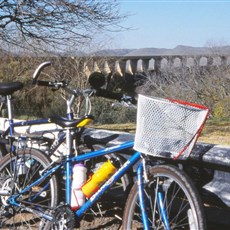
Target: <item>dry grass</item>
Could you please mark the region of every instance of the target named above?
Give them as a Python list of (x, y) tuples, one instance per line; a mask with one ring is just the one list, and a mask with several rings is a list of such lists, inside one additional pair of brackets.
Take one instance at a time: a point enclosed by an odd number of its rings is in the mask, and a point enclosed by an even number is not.
[(204, 129), (199, 139), (199, 141), (203, 141), (203, 142), (215, 144), (226, 145), (230, 146), (230, 121), (218, 121), (208, 120), (206, 124)]
[[(230, 120), (224, 121), (220, 121), (208, 120), (206, 123), (201, 135), (198, 141), (215, 144), (224, 145), (230, 146)], [(96, 125), (93, 127), (110, 130), (123, 131), (133, 133), (135, 132), (135, 127), (136, 127), (134, 123), (129, 123), (125, 124), (116, 124), (100, 125)]]
[(111, 124), (99, 125), (95, 125), (92, 127), (97, 128), (108, 130), (121, 131), (123, 131), (133, 133), (135, 132), (136, 126), (134, 123), (127, 123), (125, 124)]

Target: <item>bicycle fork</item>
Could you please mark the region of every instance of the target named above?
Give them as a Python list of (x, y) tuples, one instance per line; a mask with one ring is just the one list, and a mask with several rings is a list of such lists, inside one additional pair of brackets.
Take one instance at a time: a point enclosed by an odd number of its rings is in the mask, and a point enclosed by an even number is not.
[[(145, 161), (143, 158), (137, 169), (138, 189), (138, 196), (140, 204), (140, 208), (143, 225), (145, 230), (149, 230), (150, 229), (150, 225), (147, 212), (146, 197), (145, 191), (144, 188), (146, 182), (148, 182), (148, 178), (145, 165)], [(162, 190), (159, 185), (158, 187), (157, 185), (155, 193), (156, 197), (156, 202), (158, 206), (161, 218), (163, 223), (166, 230), (170, 230), (170, 226), (166, 210), (164, 203), (164, 195)], [(153, 227), (152, 225), (151, 228), (156, 229), (156, 225), (155, 227), (153, 223)], [(153, 222), (156, 220), (152, 220)]]

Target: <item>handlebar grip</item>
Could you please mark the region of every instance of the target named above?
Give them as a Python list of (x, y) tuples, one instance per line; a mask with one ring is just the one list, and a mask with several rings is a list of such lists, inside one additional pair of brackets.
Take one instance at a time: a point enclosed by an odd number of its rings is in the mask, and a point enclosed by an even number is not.
[(37, 85), (42, 86), (47, 86), (52, 87), (55, 85), (51, 83), (53, 82), (45, 81), (37, 80), (36, 83)]
[(37, 79), (41, 72), (46, 66), (50, 66), (51, 64), (51, 62), (45, 62), (41, 64), (40, 64), (35, 71), (32, 78), (32, 84), (37, 84)]
[(122, 99), (123, 95), (122, 93), (117, 93), (111, 92), (107, 90), (101, 89), (97, 89), (95, 95), (98, 96), (103, 97), (109, 99), (114, 99), (120, 101)]

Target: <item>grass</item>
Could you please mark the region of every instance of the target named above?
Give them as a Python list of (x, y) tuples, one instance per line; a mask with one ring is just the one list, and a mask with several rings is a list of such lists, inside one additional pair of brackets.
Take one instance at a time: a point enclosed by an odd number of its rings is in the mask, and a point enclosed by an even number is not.
[(208, 120), (203, 130), (199, 139), (199, 141), (215, 144), (226, 145), (230, 146), (230, 120), (226, 120), (222, 121), (218, 120)]
[[(206, 123), (204, 128), (198, 141), (208, 143), (223, 145), (230, 146), (230, 120), (208, 120)], [(132, 133), (136, 133), (135, 132), (136, 125), (133, 123), (129, 123), (125, 124), (115, 124), (99, 125), (95, 125), (92, 127), (97, 128), (109, 130), (123, 131)]]

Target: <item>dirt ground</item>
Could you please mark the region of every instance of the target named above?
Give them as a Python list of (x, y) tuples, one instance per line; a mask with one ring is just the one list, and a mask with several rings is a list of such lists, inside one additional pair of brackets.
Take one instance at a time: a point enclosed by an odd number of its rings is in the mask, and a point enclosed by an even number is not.
[(122, 218), (124, 207), (124, 202), (120, 200), (120, 203), (118, 199), (117, 201), (112, 202), (106, 202), (103, 206), (102, 204), (96, 205), (89, 211), (85, 218), (81, 220), (80, 225), (81, 226), (74, 229), (81, 230), (121, 230), (122, 228)]
[[(98, 207), (94, 206), (93, 210), (90, 211), (86, 217), (86, 218), (81, 221), (80, 226), (80, 227), (74, 229), (79, 230), (122, 230), (122, 216), (124, 208), (124, 202), (121, 202), (117, 201), (115, 202), (108, 202), (103, 206)], [(207, 222), (207, 230), (229, 230), (230, 228), (230, 210), (225, 211), (220, 209), (211, 209), (211, 212), (208, 208), (208, 210), (206, 210)], [(101, 209), (101, 214), (99, 210), (99, 209)]]

